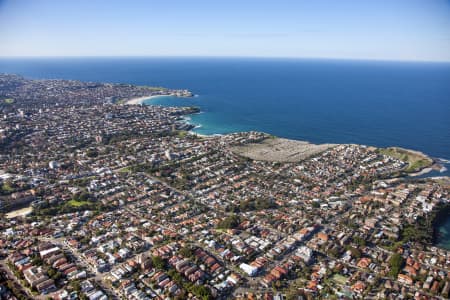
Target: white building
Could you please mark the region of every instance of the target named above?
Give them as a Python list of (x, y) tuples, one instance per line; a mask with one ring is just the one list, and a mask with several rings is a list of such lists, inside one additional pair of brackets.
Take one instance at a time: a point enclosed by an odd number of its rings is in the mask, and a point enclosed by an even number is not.
[(258, 268), (247, 264), (246, 263), (242, 263), (239, 267), (246, 273), (250, 276), (252, 277), (255, 276), (258, 270)]

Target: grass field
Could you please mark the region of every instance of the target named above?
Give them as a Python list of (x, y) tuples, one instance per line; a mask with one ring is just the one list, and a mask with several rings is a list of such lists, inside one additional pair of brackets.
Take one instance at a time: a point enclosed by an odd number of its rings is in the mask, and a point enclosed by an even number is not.
[(119, 173), (126, 173), (131, 172), (132, 169), (129, 165), (128, 167), (124, 167), (118, 170)]
[(5, 104), (13, 104), (14, 103), (14, 99), (10, 98), (5, 99), (3, 100)]
[(7, 193), (11, 193), (15, 191), (14, 187), (12, 187), (10, 183), (5, 182), (0, 188), (1, 191), (2, 189), (2, 191)]
[(344, 276), (339, 274), (335, 274), (332, 278), (332, 280), (342, 285), (345, 285), (347, 283), (348, 279), (348, 278)]
[(69, 201), (68, 200), (68, 205), (75, 207), (78, 207), (89, 204), (89, 202), (87, 201), (81, 201), (73, 199)]

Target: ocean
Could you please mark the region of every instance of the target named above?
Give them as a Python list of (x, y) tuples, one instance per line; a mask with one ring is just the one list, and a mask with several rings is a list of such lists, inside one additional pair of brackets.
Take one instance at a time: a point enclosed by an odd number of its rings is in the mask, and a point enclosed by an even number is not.
[(437, 228), (439, 233), (438, 236), (437, 246), (450, 250), (450, 217), (447, 217), (445, 221), (440, 224), (438, 228)]
[[(31, 78), (57, 78), (157, 86), (190, 90), (198, 96), (191, 98), (164, 97), (151, 100), (148, 104), (186, 106), (199, 106), (201, 113), (189, 116), (191, 122), (198, 127), (194, 130), (201, 134), (221, 134), (240, 131), (256, 130), (287, 138), (309, 141), (315, 143), (355, 143), (382, 147), (398, 146), (421, 151), (435, 158), (450, 159), (450, 63), (400, 62), (297, 59), (223, 58), (22, 58), (18, 59), (0, 59), (0, 73), (15, 73)], [(443, 173), (436, 172), (432, 175), (450, 175), (448, 170)]]

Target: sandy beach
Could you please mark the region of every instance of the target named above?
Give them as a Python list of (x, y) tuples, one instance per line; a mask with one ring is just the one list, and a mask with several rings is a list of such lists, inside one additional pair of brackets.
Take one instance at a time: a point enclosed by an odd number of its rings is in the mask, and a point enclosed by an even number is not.
[(146, 96), (134, 98), (128, 100), (123, 104), (132, 105), (139, 105), (144, 103), (144, 101), (149, 100), (156, 98), (163, 97), (172, 96), (170, 95), (155, 95), (151, 96)]

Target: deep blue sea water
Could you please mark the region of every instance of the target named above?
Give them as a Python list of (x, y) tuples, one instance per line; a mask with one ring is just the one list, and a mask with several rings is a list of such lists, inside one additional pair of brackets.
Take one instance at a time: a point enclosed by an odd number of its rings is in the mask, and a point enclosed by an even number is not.
[[(190, 99), (167, 97), (155, 99), (150, 103), (164, 105), (194, 105), (201, 108), (202, 113), (190, 116), (191, 122), (199, 126), (196, 131), (202, 134), (217, 134), (253, 130), (262, 131), (283, 137), (310, 141), (316, 143), (354, 143), (378, 146), (398, 146), (418, 150), (437, 158), (450, 159), (450, 63), (428, 63), (327, 60), (220, 58), (49, 58), (45, 59), (0, 59), (0, 73), (15, 73), (31, 78), (56, 78), (160, 86), (179, 89), (188, 89), (199, 96)], [(450, 231), (450, 220), (440, 229)], [(450, 175), (449, 171), (440, 174), (436, 172), (432, 175)], [(444, 243), (450, 241), (450, 235)]]
[(450, 250), (450, 218), (449, 216), (438, 228), (439, 234), (437, 246)]

